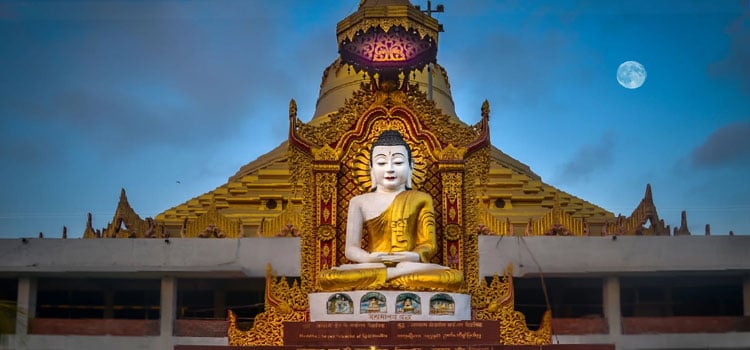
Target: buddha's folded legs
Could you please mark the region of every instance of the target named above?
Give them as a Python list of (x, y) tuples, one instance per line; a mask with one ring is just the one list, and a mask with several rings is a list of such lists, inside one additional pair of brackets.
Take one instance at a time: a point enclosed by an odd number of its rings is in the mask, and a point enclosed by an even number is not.
[(389, 285), (397, 289), (414, 290), (423, 290), (438, 291), (457, 292), (462, 288), (463, 282), (463, 272), (452, 269), (442, 269), (424, 272), (407, 274), (392, 279), (388, 281)]
[(321, 290), (326, 291), (364, 290), (378, 289), (386, 284), (387, 271), (385, 267), (379, 267), (377, 268), (347, 269), (334, 269), (324, 270), (320, 272), (318, 279)]
[(320, 271), (318, 281), (322, 291), (369, 290), (389, 288), (418, 291), (422, 290), (456, 292), (460, 290), (463, 284), (463, 275), (461, 271), (450, 269), (443, 269), (405, 274), (387, 281), (387, 268), (382, 267), (378, 268), (348, 269), (332, 269)]

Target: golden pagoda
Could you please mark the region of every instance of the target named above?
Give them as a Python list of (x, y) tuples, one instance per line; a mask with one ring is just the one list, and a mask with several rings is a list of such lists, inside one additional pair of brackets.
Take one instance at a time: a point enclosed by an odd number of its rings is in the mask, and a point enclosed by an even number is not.
[(267, 268), (265, 311), (256, 317), (251, 331), (238, 330), (235, 317), (230, 312), (229, 345), (284, 345), (283, 332), (286, 323), (311, 321), (307, 295), (321, 290), (316, 280), (319, 272), (348, 262), (343, 250), (349, 199), (369, 190), (369, 149), (382, 130), (398, 130), (412, 147), (414, 187), (432, 196), (435, 207), (439, 248), (431, 262), (463, 272), (464, 282), (461, 292), (470, 296), (472, 320), (498, 320), (500, 344), (551, 344), (550, 311), (546, 313), (537, 331), (528, 330), (523, 314), (515, 310), (510, 268), (502, 278), (496, 276), (489, 284), (479, 273), (478, 240), (479, 235), (524, 236), (552, 235), (571, 236), (606, 235), (669, 235), (669, 230), (659, 218), (652, 199), (651, 188), (647, 186), (644, 198), (629, 217), (619, 216), (543, 182), (529, 167), (494, 147), (490, 141), (490, 104), (486, 100), (477, 110), (482, 119), (472, 126), (460, 120), (455, 112), (447, 71), (436, 62), (440, 25), (429, 13), (412, 5), (408, 0), (362, 0), (357, 10), (337, 24), (339, 56), (324, 70), (315, 112), (308, 123), (298, 119), (296, 101), (289, 101), (289, 138), (272, 150), (240, 168), (225, 184), (145, 220), (140, 218), (130, 206), (123, 189), (113, 222), (101, 231), (94, 231), (89, 220), (84, 237), (152, 238), (159, 237), (206, 238), (277, 237), (300, 236), (300, 282), (290, 285)]
[[(447, 70), (436, 62), (440, 24), (426, 11), (405, 0), (362, 0), (356, 10), (337, 24), (338, 56), (323, 72), (315, 112), (300, 117), (294, 99), (288, 105), (288, 135), (277, 147), (243, 166), (214, 189), (164, 211), (153, 218), (141, 218), (122, 189), (114, 216), (104, 228), (94, 229), (90, 213), (82, 240), (38, 238), (4, 239), (0, 284), (3, 298), (11, 300), (14, 328), (0, 336), (0, 342), (13, 348), (274, 349), (500, 349), (511, 348), (608, 350), (618, 348), (747, 348), (750, 343), (748, 324), (750, 297), (750, 241), (744, 237), (660, 237), (690, 235), (685, 212), (672, 234), (656, 212), (650, 185), (629, 216), (615, 214), (545, 183), (532, 169), (491, 144), (492, 112), (488, 101), (476, 106), (475, 124), (466, 123), (456, 114)], [(386, 272), (386, 282), (363, 285), (339, 284), (327, 289), (330, 272), (363, 262), (345, 251), (353, 242), (380, 259), (380, 242), (370, 232), (347, 242), (348, 208), (371, 191), (372, 172), (371, 156), (380, 135), (395, 131), (407, 152), (412, 193), (420, 192), (419, 203), (429, 203), (430, 252), (418, 264), (438, 265), (457, 277), (451, 289), (388, 278), (388, 266), (362, 268)], [(391, 216), (394, 199), (375, 222), (389, 222), (376, 228), (387, 238), (398, 240), (398, 221), (407, 222), (415, 216), (413, 209)], [(379, 204), (369, 196), (367, 204)]]
[[(486, 132), (489, 141), (489, 102), (477, 109), (484, 118), (478, 125), (470, 126), (460, 120), (455, 112), (447, 71), (435, 61), (440, 26), (436, 20), (418, 9), (406, 0), (361, 1), (358, 10), (338, 23), (337, 28), (340, 55), (323, 73), (315, 113), (307, 124), (297, 118), (295, 101), (290, 102), (290, 139), (301, 126), (341, 128), (355, 122), (377, 97), (373, 90), (378, 78), (389, 74), (398, 76), (402, 85), (415, 88), (407, 92), (404, 103), (417, 113), (418, 119), (428, 122), (440, 121)], [(251, 237), (298, 236), (305, 220), (304, 211), (303, 183), (293, 177), (290, 141), (286, 140), (269, 152), (243, 166), (224, 183), (212, 191), (202, 194), (157, 215), (153, 220), (140, 218), (130, 206), (123, 189), (113, 220), (99, 233), (89, 223), (83, 236), (87, 238), (104, 237)], [(526, 165), (489, 144), (487, 152), (488, 169), (472, 186), (477, 204), (477, 223), (480, 234), (497, 235), (668, 235), (670, 231), (659, 218), (648, 185), (643, 199), (629, 217), (618, 215), (547, 184)], [(367, 34), (390, 34), (395, 40), (416, 40), (411, 48), (413, 57), (400, 57), (404, 52), (390, 53), (378, 58), (373, 52), (356, 51), (357, 44), (363, 44)], [(465, 137), (449, 130), (442, 130), (451, 140)], [(360, 54), (370, 54), (373, 58), (369, 67)], [(420, 93), (426, 95), (424, 99), (410, 97)], [(683, 226), (678, 233), (687, 233)]]

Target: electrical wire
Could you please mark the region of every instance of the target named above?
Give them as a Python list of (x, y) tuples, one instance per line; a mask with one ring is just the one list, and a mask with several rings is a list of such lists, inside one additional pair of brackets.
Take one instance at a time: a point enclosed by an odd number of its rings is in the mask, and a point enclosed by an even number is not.
[[(543, 272), (541, 266), (528, 246), (525, 240), (525, 237), (519, 237), (524, 246), (529, 254), (530, 257), (536, 266), (538, 270), (543, 293), (547, 309), (550, 313), (550, 318), (552, 311), (551, 304), (548, 293)], [(559, 338), (554, 333), (552, 323), (550, 319), (550, 330), (554, 336), (556, 344), (559, 344)]]

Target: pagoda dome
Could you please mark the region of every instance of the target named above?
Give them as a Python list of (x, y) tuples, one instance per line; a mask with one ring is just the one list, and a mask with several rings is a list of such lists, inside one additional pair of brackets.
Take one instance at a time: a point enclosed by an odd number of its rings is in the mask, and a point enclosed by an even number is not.
[[(324, 70), (313, 119), (309, 122), (315, 125), (327, 119), (326, 116), (337, 111), (344, 103), (345, 99), (351, 97), (354, 92), (360, 89), (361, 83), (370, 83), (370, 75), (364, 71), (357, 72), (349, 65), (338, 59)], [(458, 120), (455, 110), (454, 102), (451, 94), (450, 85), (446, 70), (438, 64), (433, 64), (432, 82), (431, 87), (433, 100), (442, 113)], [(409, 84), (416, 84), (421, 91), (429, 95), (430, 85), (428, 73), (430, 68), (426, 67), (421, 70), (412, 71), (409, 76)]]

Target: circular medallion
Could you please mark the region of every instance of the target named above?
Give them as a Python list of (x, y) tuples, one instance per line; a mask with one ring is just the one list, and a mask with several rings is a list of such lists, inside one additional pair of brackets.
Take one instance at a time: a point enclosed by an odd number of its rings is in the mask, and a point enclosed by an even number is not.
[(322, 225), (318, 227), (317, 236), (319, 240), (327, 241), (335, 238), (335, 229), (330, 225)]
[(461, 228), (459, 225), (455, 224), (447, 224), (445, 230), (445, 238), (449, 240), (459, 240), (461, 236)]

